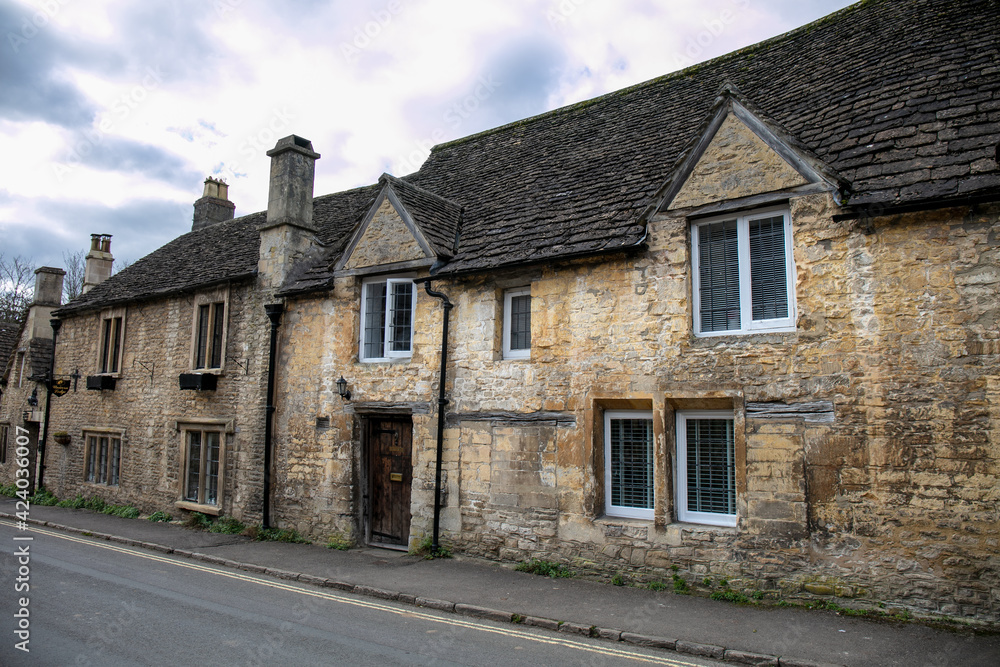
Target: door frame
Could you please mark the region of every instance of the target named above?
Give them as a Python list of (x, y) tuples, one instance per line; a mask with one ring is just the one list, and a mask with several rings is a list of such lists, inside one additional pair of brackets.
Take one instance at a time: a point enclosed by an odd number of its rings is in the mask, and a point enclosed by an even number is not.
[[(408, 550), (412, 515), (411, 511), (413, 467), (413, 423), (411, 414), (394, 413), (390, 414), (374, 413), (360, 415), (361, 447), (361, 473), (362, 498), (360, 519), (363, 527), (365, 543), (370, 546), (398, 550)], [(372, 429), (385, 422), (395, 423), (409, 431), (410, 449), (406, 454), (408, 462), (408, 470), (404, 471), (404, 478), (409, 491), (404, 498), (398, 499), (396, 509), (402, 511), (405, 516), (405, 532), (400, 543), (383, 542), (376, 539), (373, 528), (375, 505), (382, 496), (377, 488), (376, 471), (378, 467), (374, 458), (378, 454), (373, 450)]]

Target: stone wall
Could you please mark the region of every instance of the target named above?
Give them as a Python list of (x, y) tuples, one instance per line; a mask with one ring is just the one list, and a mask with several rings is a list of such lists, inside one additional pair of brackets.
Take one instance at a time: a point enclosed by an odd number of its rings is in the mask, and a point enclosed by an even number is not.
[[(278, 399), (275, 420), (275, 487), (280, 495), (275, 502), (275, 516), (303, 532), (320, 538), (336, 534), (357, 536), (360, 529), (360, 479), (362, 475), (361, 420), (367, 414), (395, 414), (411, 416), (413, 427), (413, 523), (418, 535), (428, 531), (432, 506), (436, 425), (431, 404), (436, 404), (436, 379), (440, 361), (441, 309), (438, 301), (417, 289), (413, 357), (384, 363), (359, 363), (359, 309), (362, 278), (340, 278), (332, 292), (324, 298), (289, 299), (281, 328), (281, 347), (276, 388)], [(335, 381), (342, 376), (347, 380), (352, 398), (347, 402), (338, 395)]]
[[(59, 335), (55, 372), (64, 377), (78, 370), (82, 377), (75, 391), (53, 399), (51, 430), (70, 433), (70, 445), (49, 444), (46, 486), (61, 498), (98, 496), (114, 504), (131, 504), (147, 512), (161, 510), (180, 517), (186, 513), (175, 504), (180, 499), (183, 470), (183, 435), (177, 424), (214, 422), (225, 430), (224, 481), (218, 512), (252, 523), (260, 523), (262, 507), (264, 402), (269, 328), (261, 294), (244, 283), (228, 289), (228, 323), (224, 366), (215, 391), (180, 390), (179, 374), (192, 372), (192, 336), (196, 294), (128, 305), (125, 309), (125, 329), (121, 368), (115, 390), (86, 390), (86, 376), (96, 374), (101, 312), (89, 312), (65, 318)], [(84, 433), (89, 429), (108, 429), (122, 433), (120, 484), (116, 487), (84, 481)]]
[[(0, 404), (0, 426), (7, 426), (7, 438), (4, 462), (0, 464), (0, 485), (8, 486), (17, 483), (19, 466), (17, 452), (17, 437), (28, 438), (30, 453), (28, 457), (29, 489), (35, 487), (37, 464), (37, 443), (41, 439), (46, 396), (45, 382), (29, 379), (33, 377), (43, 378), (51, 358), (52, 339), (31, 337), (32, 327), (25, 326), (9, 360), (3, 360), (6, 384), (2, 387), (3, 395)], [(27, 402), (33, 394), (38, 398), (38, 405), (33, 408)]]
[[(465, 552), (509, 561), (536, 557), (564, 561), (581, 570), (651, 579), (669, 578), (672, 565), (694, 586), (706, 576), (748, 591), (771, 591), (786, 597), (836, 595), (853, 604), (885, 603), (922, 611), (997, 620), (1000, 606), (996, 525), (998, 492), (998, 256), (999, 208), (955, 209), (878, 219), (871, 235), (830, 219), (837, 209), (826, 193), (792, 198), (798, 323), (796, 332), (698, 338), (691, 333), (689, 223), (682, 210), (652, 220), (647, 252), (435, 284), (456, 303), (452, 322), (444, 464), (446, 505), (442, 525), (447, 543)], [(440, 304), (419, 292), (413, 359), (391, 363), (358, 363), (360, 278), (341, 278), (330, 297), (290, 302), (283, 330), (278, 487), (287, 490), (276, 511), (284, 520), (311, 534), (358, 531), (361, 466), (360, 417), (368, 410), (398, 410), (414, 414), (413, 544), (429, 531), (432, 506)], [(735, 529), (676, 523), (672, 487), (674, 411), (693, 408), (732, 409), (738, 424), (739, 524)], [(604, 409), (652, 409), (657, 446), (656, 519), (651, 522), (603, 517), (601, 416)], [(503, 289), (529, 283), (532, 296), (532, 346), (529, 360), (502, 360), (499, 335)], [(354, 396), (345, 403), (332, 383), (343, 374)], [(316, 429), (316, 417), (329, 417), (329, 428)]]

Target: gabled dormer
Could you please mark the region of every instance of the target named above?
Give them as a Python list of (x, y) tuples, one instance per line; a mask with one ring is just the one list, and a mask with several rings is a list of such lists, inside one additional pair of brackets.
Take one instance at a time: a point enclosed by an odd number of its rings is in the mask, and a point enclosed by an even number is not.
[(454, 202), (387, 174), (383, 174), (379, 181), (381, 188), (373, 203), (353, 234), (335, 268), (339, 272), (350, 275), (407, 271), (424, 268), (432, 269), (436, 264), (442, 264), (455, 255), (462, 216), (462, 207)]
[(722, 90), (700, 132), (688, 145), (671, 171), (667, 181), (660, 191), (657, 208), (659, 212), (682, 209), (698, 209), (698, 213), (710, 213), (712, 209), (752, 208), (790, 197), (824, 191), (831, 192), (838, 203), (849, 188), (847, 181), (807, 149), (789, 133), (745, 98), (731, 85), (725, 85)]
[(657, 212), (686, 217), (690, 222), (693, 330), (696, 336), (707, 336), (794, 332), (797, 324), (793, 238), (792, 200), (805, 195), (829, 193), (838, 204), (849, 189), (845, 181), (774, 121), (766, 117), (731, 86), (725, 86), (700, 131), (679, 158), (658, 197)]

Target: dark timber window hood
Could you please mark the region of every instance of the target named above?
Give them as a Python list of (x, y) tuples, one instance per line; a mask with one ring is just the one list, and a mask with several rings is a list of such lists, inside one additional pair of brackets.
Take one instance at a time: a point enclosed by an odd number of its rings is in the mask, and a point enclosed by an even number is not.
[(195, 390), (202, 391), (209, 390), (214, 391), (217, 387), (217, 382), (218, 376), (210, 373), (183, 373), (179, 375), (179, 385), (181, 390)]
[(101, 391), (106, 390), (113, 391), (116, 387), (116, 378), (108, 375), (95, 375), (86, 377), (86, 386), (88, 390), (97, 390)]

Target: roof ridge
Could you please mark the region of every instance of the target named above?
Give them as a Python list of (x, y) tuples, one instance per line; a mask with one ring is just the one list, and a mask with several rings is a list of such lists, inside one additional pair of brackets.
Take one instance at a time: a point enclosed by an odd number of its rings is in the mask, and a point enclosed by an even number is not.
[(435, 198), (441, 201), (463, 209), (464, 207), (454, 200), (417, 185), (401, 177), (397, 177), (386, 172), (379, 177), (379, 183), (384, 179), (388, 180), (390, 185), (394, 182), (400, 183), (407, 188), (411, 189), (421, 194)]
[(873, 4), (892, 5), (892, 0), (862, 0), (821, 17), (809, 23), (741, 48), (663, 75), (581, 101), (573, 103), (472, 134), (435, 145), (430, 149), (432, 155), (438, 150), (502, 132), (517, 127), (581, 110), (615, 96), (627, 94), (663, 83), (672, 79), (678, 79), (688, 76), (701, 69), (717, 65), (721, 62), (744, 56), (749, 53), (757, 51), (776, 42), (791, 38), (797, 33), (805, 32), (815, 29), (818, 25), (839, 19), (841, 15), (859, 10), (865, 6)]

